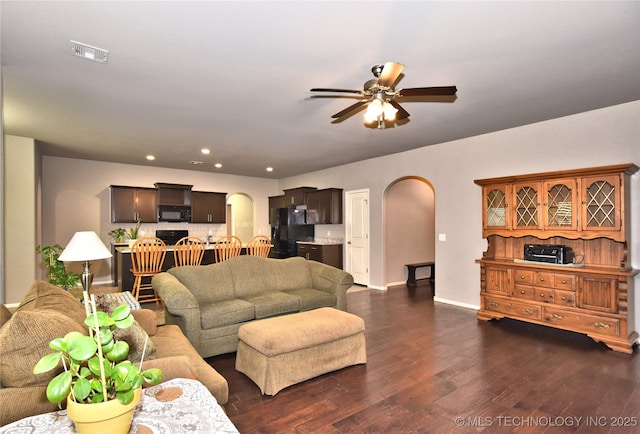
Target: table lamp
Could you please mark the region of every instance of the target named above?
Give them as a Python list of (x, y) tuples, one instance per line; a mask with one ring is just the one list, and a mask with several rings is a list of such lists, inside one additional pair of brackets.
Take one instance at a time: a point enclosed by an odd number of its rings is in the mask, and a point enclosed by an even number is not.
[(71, 262), (84, 261), (84, 268), (81, 277), (84, 292), (88, 292), (93, 280), (93, 274), (90, 269), (90, 261), (95, 260), (106, 259), (112, 257), (111, 253), (99, 238), (95, 232), (91, 231), (81, 231), (75, 233), (59, 257), (59, 261), (67, 261)]

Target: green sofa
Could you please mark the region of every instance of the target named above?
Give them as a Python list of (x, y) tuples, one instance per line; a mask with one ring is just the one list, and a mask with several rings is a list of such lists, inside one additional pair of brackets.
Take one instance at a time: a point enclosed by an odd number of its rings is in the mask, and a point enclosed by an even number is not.
[(346, 292), (353, 284), (353, 277), (345, 271), (317, 262), (298, 257), (283, 259), (276, 259), (242, 255), (219, 263), (202, 266), (188, 266), (172, 268), (155, 276), (152, 280), (153, 287), (164, 303), (166, 324), (177, 324), (203, 358), (236, 351), (238, 343), (238, 330), (241, 325), (254, 320), (324, 307), (331, 307), (346, 311)]

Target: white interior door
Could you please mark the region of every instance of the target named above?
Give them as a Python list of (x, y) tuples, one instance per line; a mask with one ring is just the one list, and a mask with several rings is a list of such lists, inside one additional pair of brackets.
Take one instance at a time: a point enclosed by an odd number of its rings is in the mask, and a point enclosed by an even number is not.
[(352, 275), (356, 284), (368, 286), (369, 282), (369, 190), (354, 190), (345, 193), (345, 197), (346, 207), (345, 211), (346, 222), (345, 226), (346, 248), (346, 271)]

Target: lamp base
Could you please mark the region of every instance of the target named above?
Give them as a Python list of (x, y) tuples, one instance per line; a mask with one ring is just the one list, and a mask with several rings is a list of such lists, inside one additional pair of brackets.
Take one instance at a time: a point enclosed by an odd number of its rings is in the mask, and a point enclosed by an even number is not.
[(93, 274), (91, 270), (90, 269), (90, 264), (88, 260), (83, 263), (85, 264), (84, 265), (83, 272), (81, 276), (81, 280), (83, 288), (83, 290), (87, 292), (88, 293), (92, 283), (93, 279)]

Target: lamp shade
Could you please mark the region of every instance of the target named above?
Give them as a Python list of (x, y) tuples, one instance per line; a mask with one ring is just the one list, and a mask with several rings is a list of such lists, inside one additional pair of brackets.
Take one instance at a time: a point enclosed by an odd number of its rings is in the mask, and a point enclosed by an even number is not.
[(59, 257), (59, 261), (88, 261), (108, 258), (113, 257), (111, 253), (100, 239), (94, 231), (81, 231), (80, 232), (76, 232)]

